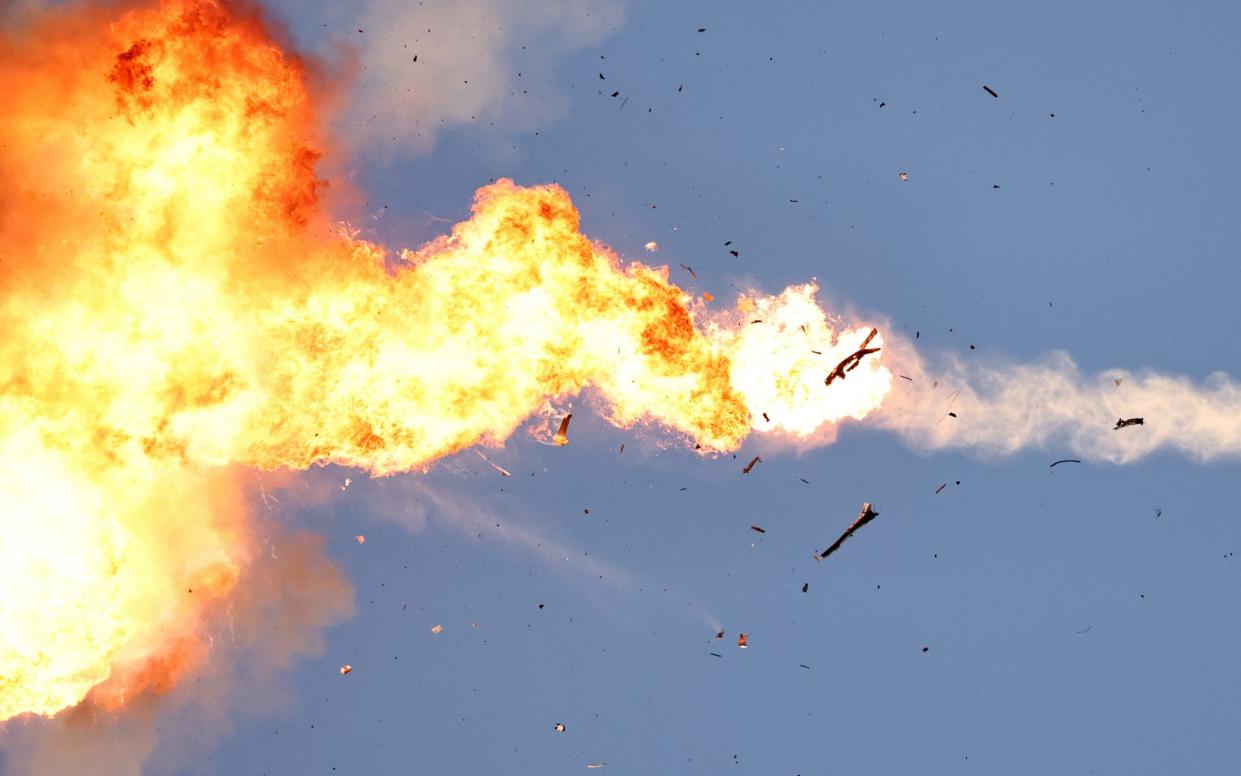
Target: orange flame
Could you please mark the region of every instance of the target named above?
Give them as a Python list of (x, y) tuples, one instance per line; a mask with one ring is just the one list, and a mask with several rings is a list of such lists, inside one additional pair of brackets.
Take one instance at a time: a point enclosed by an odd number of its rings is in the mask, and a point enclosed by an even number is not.
[(859, 418), (882, 401), (892, 377), (873, 357), (842, 382), (824, 387), (823, 377), (857, 339), (855, 330), (837, 334), (814, 301), (814, 286), (793, 287), (778, 297), (746, 297), (735, 312), (708, 316), (699, 302), (668, 282), (667, 269), (630, 264), (583, 236), (569, 195), (556, 186), (522, 188), (504, 179), (477, 192), (472, 218), (389, 269), (385, 247), (325, 231), (314, 165), (321, 148), (301, 66), (274, 43), (259, 22), (216, 0), (170, 0), (109, 22), (53, 11), (35, 28), (0, 45), (0, 88), (7, 97), (0, 129), (0, 328), (0, 488), (7, 499), (0, 528), (0, 721), (23, 713), (54, 714), (88, 696), (113, 709), (143, 690), (164, 690), (209, 655), (203, 612), (240, 583), (248, 554), (244, 515), (219, 467), (235, 464), (271, 469), (335, 462), (381, 474), (408, 471), (475, 444), (498, 445), (545, 402), (595, 388), (616, 426), (652, 421), (694, 438), (705, 452), (734, 450), (754, 428), (805, 436), (843, 417)]

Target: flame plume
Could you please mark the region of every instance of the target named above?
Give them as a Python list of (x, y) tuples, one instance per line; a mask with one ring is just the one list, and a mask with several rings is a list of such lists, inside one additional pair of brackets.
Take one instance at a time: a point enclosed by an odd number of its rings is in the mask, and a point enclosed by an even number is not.
[(874, 357), (829, 390), (822, 379), (869, 327), (838, 333), (814, 301), (815, 286), (794, 287), (778, 297), (746, 297), (735, 311), (710, 316), (658, 268), (629, 263), (580, 234), (577, 210), (558, 186), (522, 188), (505, 179), (478, 191), (471, 219), (391, 267), (385, 247), (327, 232), (315, 164), (323, 149), (301, 65), (275, 43), (255, 16), (215, 0), (168, 0), (108, 20), (91, 11), (50, 11), (30, 28), (0, 41), (0, 90), (6, 95), (0, 142), (0, 480), (5, 499), (0, 540), (0, 721), (25, 713), (52, 715), (87, 698), (114, 709), (144, 690), (161, 691), (208, 658), (211, 640), (206, 612), (243, 584), (252, 546), (231, 465), (276, 469), (333, 462), (385, 474), (415, 469), (474, 444), (498, 445), (545, 401), (595, 388), (617, 426), (651, 421), (693, 438), (706, 452), (735, 449), (753, 428), (806, 436), (843, 417), (861, 418), (887, 394), (892, 376)]

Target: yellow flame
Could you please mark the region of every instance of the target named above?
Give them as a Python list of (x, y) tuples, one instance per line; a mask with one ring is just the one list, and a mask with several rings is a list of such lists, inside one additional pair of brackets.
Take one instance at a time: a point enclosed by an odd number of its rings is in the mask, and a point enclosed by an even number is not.
[(882, 400), (892, 376), (871, 357), (845, 380), (824, 387), (823, 378), (866, 329), (833, 332), (808, 285), (749, 301), (762, 324), (706, 318), (701, 303), (668, 282), (667, 269), (627, 263), (579, 233), (579, 215), (562, 188), (522, 188), (505, 179), (478, 191), (471, 218), (420, 250), (403, 252), (394, 272), (385, 247), (327, 232), (314, 165), (321, 147), (300, 65), (271, 41), (259, 22), (213, 0), (168, 0), (106, 23), (86, 13), (50, 12), (36, 28), (0, 47), (0, 90), (7, 96), (0, 131), (0, 290), (0, 486), (6, 500), (0, 527), (0, 721), (23, 713), (51, 715), (88, 697), (114, 708), (143, 690), (163, 691), (210, 652), (202, 613), (238, 585), (249, 557), (245, 514), (225, 465), (274, 469), (334, 462), (384, 474), (414, 469), (475, 444), (498, 445), (544, 403), (594, 388), (607, 403), (608, 420), (622, 427), (651, 421), (691, 437), (707, 452), (736, 449), (766, 411), (774, 428), (802, 436), (842, 417), (859, 417)]
[[(747, 400), (752, 428), (761, 431), (783, 431), (798, 437), (810, 437), (824, 425), (846, 418), (860, 419), (881, 404), (891, 387), (892, 375), (876, 356), (864, 358), (846, 378), (825, 386), (825, 375), (858, 348), (871, 328), (867, 326), (837, 331), (814, 299), (819, 288), (814, 283), (787, 288), (781, 295), (772, 297), (743, 297), (738, 306), (739, 322), (731, 329), (712, 330), (712, 336), (725, 344), (729, 357), (731, 386)], [(882, 347), (882, 336), (876, 336), (869, 347)]]

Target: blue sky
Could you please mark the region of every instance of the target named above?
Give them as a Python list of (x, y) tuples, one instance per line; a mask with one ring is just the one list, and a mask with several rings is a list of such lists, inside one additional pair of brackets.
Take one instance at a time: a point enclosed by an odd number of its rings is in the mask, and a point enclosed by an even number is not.
[[(490, 458), (514, 474), (504, 479), (470, 451), (418, 473), (377, 480), (333, 467), (306, 475), (309, 482), (353, 484), (327, 505), (276, 510), (268, 519), (317, 531), (354, 587), (356, 615), (327, 631), (321, 656), (296, 663), (273, 710), (238, 710), (232, 733), (205, 741), (186, 774), (574, 774), (603, 762), (609, 774), (1153, 773), (1227, 771), (1241, 754), (1238, 651), (1241, 631), (1231, 614), (1241, 574), (1237, 460), (1196, 461), (1165, 451), (1131, 464), (1048, 464), (1072, 451), (1052, 446), (1002, 457), (964, 450), (918, 452), (883, 430), (851, 425), (830, 448), (769, 455), (746, 476), (753, 443), (732, 456), (699, 458), (680, 441), (651, 430), (622, 431), (579, 411), (568, 448), (544, 447), (520, 433)], [(1147, 369), (1201, 380), (1217, 370), (1241, 377), (1237, 201), (1241, 201), (1239, 6), (1217, 2), (1180, 8), (1154, 3), (769, 4), (632, 2), (616, 5), (546, 2), (539, 9), (599, 17), (517, 26), (506, 3), (480, 3), (506, 19), (492, 100), (478, 121), (447, 121), (428, 146), (368, 139), (341, 167), (367, 196), (368, 236), (392, 245), (425, 241), (467, 215), (473, 189), (503, 175), (524, 184), (559, 182), (575, 197), (586, 233), (638, 261), (655, 239), (676, 283), (720, 296), (754, 285), (771, 292), (817, 277), (826, 303), (888, 320), (931, 362), (953, 352), (999, 365), (1067, 350), (1084, 372)], [(275, 4), (303, 44), (322, 52), (357, 26), (342, 9), (320, 10), (286, 0)], [(864, 500), (881, 515), (824, 563), (811, 559), (855, 518)], [(520, 103), (525, 73), (538, 73), (535, 109)], [(174, 759), (165, 751), (151, 759), (150, 774)], [(366, 23), (383, 23), (381, 2)]]

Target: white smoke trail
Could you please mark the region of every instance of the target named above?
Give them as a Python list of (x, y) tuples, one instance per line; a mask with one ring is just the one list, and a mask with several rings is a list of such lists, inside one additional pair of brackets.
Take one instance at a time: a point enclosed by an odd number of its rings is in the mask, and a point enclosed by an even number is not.
[[(1020, 364), (994, 360), (967, 363), (959, 356), (950, 356), (934, 367), (925, 366), (909, 342), (888, 334), (885, 360), (897, 376), (892, 394), (868, 422), (897, 432), (917, 449), (967, 448), (990, 454), (1005, 454), (1028, 448), (1067, 450), (1083, 459), (1127, 463), (1163, 449), (1175, 450), (1199, 461), (1241, 456), (1241, 387), (1227, 375), (1217, 372), (1199, 384), (1185, 377), (1112, 369), (1093, 375), (1083, 375), (1068, 355), (1058, 351), (1034, 363)], [(1118, 419), (1143, 418), (1143, 424), (1117, 429)]]

